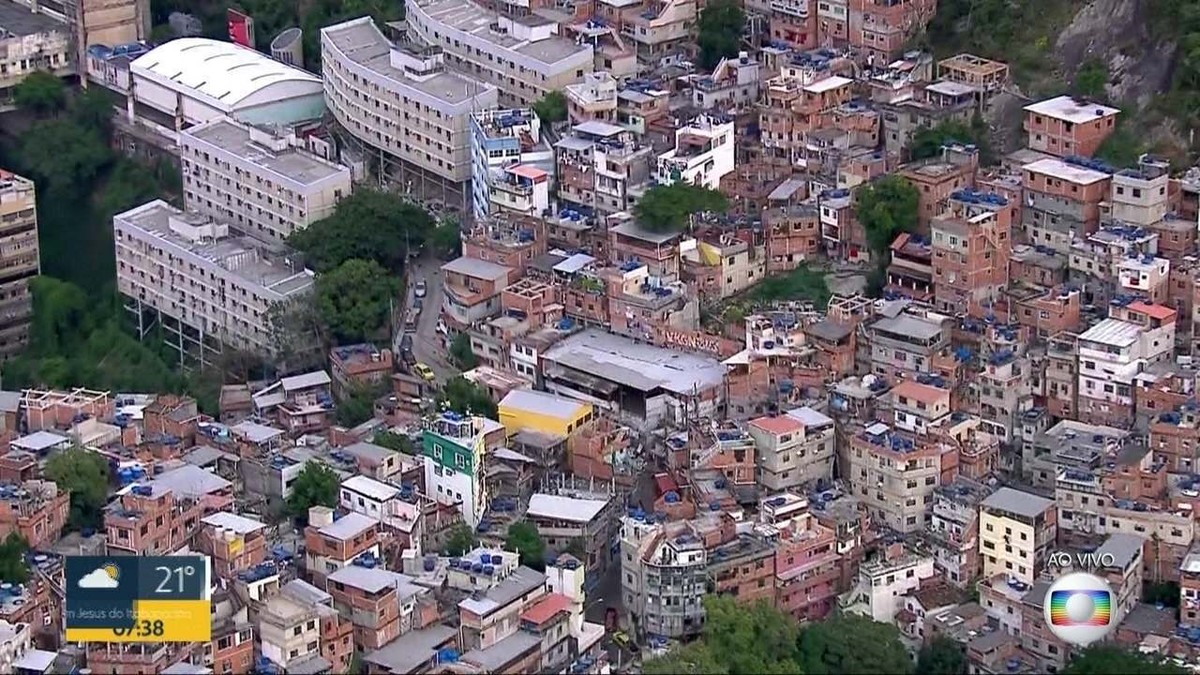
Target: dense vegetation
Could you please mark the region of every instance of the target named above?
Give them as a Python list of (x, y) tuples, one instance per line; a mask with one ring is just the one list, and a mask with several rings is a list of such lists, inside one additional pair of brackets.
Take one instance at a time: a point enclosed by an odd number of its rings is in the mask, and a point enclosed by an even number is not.
[(700, 13), (698, 24), (699, 67), (706, 70), (712, 70), (723, 58), (736, 56), (740, 50), (745, 21), (745, 13), (736, 0), (717, 0), (708, 4)]
[(823, 271), (804, 264), (789, 272), (767, 277), (752, 288), (749, 294), (751, 300), (767, 303), (786, 301), (809, 301), (817, 308), (822, 310), (827, 306), (831, 293)]
[(1184, 675), (1191, 671), (1137, 652), (1110, 645), (1101, 645), (1088, 648), (1076, 655), (1063, 671), (1063, 675)]
[(17, 532), (13, 531), (8, 534), (0, 545), (0, 578), (9, 583), (19, 584), (27, 581), (29, 577), (29, 567), (24, 558), (30, 547), (24, 537)]
[(568, 120), (567, 99), (561, 91), (554, 90), (547, 93), (538, 101), (533, 104), (533, 109), (542, 122), (547, 125)]
[(45, 476), (55, 482), (59, 488), (70, 492), (70, 508), (68, 529), (99, 528), (103, 521), (103, 508), (107, 499), (109, 468), (107, 461), (101, 455), (78, 448), (73, 449), (55, 454), (48, 461), (44, 470)]
[(471, 345), (470, 336), (466, 333), (457, 333), (451, 342), (449, 349), (449, 355), (452, 362), (457, 368), (464, 371), (474, 369), (478, 364), (478, 359), (475, 354)]
[(888, 249), (898, 235), (903, 232), (913, 232), (917, 229), (919, 210), (919, 192), (907, 179), (891, 173), (859, 189), (856, 194), (856, 216), (865, 229), (873, 264), (871, 272), (868, 277), (868, 291), (876, 296), (885, 284), (887, 266), (890, 260)]
[(545, 569), (546, 546), (535, 525), (526, 521), (520, 521), (509, 526), (504, 546), (506, 550), (519, 553), (520, 564), (527, 566), (540, 571)]
[(940, 156), (943, 145), (955, 142), (965, 144), (974, 144), (979, 150), (981, 164), (988, 165), (993, 163), (996, 159), (990, 145), (987, 123), (977, 114), (969, 125), (958, 121), (950, 120), (931, 128), (922, 128), (914, 134), (909, 149), (911, 159), (918, 160)]
[(498, 414), (496, 403), (486, 389), (459, 376), (449, 379), (442, 387), (439, 403), (441, 407), (458, 412), (478, 415), (492, 419), (496, 419)]
[(721, 192), (679, 181), (669, 185), (657, 185), (648, 190), (635, 207), (634, 211), (640, 225), (648, 230), (656, 232), (678, 232), (688, 225), (692, 215), (703, 212), (713, 212), (724, 213), (728, 208), (728, 198)]
[(324, 463), (309, 461), (293, 481), (291, 493), (287, 499), (286, 510), (292, 517), (306, 521), (309, 509), (314, 506), (323, 506), (332, 507), (336, 506), (340, 479), (337, 473)]

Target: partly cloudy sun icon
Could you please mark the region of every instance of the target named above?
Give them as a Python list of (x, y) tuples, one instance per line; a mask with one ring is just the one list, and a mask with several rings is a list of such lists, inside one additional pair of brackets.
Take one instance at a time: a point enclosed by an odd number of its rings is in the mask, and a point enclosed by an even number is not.
[(78, 584), (79, 588), (92, 589), (116, 589), (119, 585), (120, 568), (117, 565), (110, 563), (98, 568), (80, 578)]

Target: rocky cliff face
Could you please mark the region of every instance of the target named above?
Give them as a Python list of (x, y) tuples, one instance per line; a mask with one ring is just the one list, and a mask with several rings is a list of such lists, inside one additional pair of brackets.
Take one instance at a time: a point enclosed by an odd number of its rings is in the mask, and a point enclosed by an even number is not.
[(1095, 61), (1106, 66), (1109, 78), (1105, 91), (1111, 100), (1118, 103), (1134, 104), (1140, 109), (1145, 108), (1156, 94), (1166, 91), (1170, 86), (1173, 64), (1178, 47), (1174, 42), (1154, 41), (1149, 28), (1148, 11), (1151, 0), (1093, 0), (1077, 12), (1073, 20), (1055, 39), (1053, 52), (1067, 78), (1074, 80), (1082, 65)]

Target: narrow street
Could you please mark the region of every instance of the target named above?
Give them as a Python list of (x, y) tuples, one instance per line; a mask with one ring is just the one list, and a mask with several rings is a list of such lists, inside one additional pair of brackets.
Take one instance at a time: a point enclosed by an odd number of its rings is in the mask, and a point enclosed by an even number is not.
[(449, 363), (447, 356), (441, 346), (441, 337), (437, 333), (437, 323), (444, 297), (440, 271), (442, 261), (436, 257), (422, 256), (412, 262), (409, 270), (404, 311), (397, 312), (399, 324), (394, 332), (394, 352), (399, 353), (399, 345), (404, 332), (404, 318), (412, 307), (415, 300), (415, 288), (418, 281), (425, 281), (428, 290), (422, 301), (423, 308), (418, 318), (416, 330), (413, 334), (413, 353), (417, 361), (428, 365), (436, 375), (440, 384), (458, 373)]

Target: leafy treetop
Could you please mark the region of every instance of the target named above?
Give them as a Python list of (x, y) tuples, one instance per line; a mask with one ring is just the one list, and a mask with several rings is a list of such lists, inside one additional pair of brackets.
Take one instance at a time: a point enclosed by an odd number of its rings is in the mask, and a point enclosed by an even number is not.
[(475, 368), (478, 364), (478, 359), (473, 351), (469, 335), (465, 333), (458, 333), (450, 343), (449, 355), (457, 367), (463, 370), (469, 370)]
[(804, 629), (799, 642), (801, 655), (800, 666), (804, 673), (854, 673), (858, 675), (904, 675), (913, 672), (913, 664), (895, 626), (872, 621), (870, 618), (856, 615), (840, 615), (825, 621), (811, 624)]
[(289, 238), (289, 243), (305, 254), (308, 266), (318, 272), (327, 272), (352, 259), (369, 260), (396, 274), (401, 273), (409, 250), (414, 250), (424, 242), (425, 233), (433, 229), (434, 221), (426, 211), (396, 194), (370, 189), (359, 189), (338, 203), (332, 215), (295, 232)]
[(537, 570), (545, 569), (546, 546), (537, 529), (533, 524), (526, 521), (522, 521), (513, 524), (508, 529), (504, 548), (509, 551), (515, 551), (519, 553), (521, 564)]
[(318, 274), (315, 284), (316, 302), (319, 315), (328, 333), (341, 344), (352, 344), (376, 338), (387, 332), (392, 303), (399, 289), (398, 281), (375, 261), (368, 259), (350, 259), (328, 271)]
[(99, 455), (80, 448), (73, 448), (66, 451), (52, 455), (46, 464), (45, 475), (56, 483), (60, 489), (69, 491), (71, 508), (68, 527), (72, 529), (98, 528), (103, 522), (103, 510), (107, 497), (109, 469), (108, 463)]
[(856, 213), (859, 222), (864, 226), (872, 253), (882, 258), (899, 233), (916, 231), (918, 223), (919, 194), (915, 186), (901, 176), (890, 174), (861, 187), (857, 192)]
[(649, 189), (635, 207), (635, 214), (641, 227), (654, 232), (672, 232), (679, 231), (688, 224), (690, 215), (702, 212), (725, 212), (728, 208), (728, 199), (723, 193), (684, 182), (677, 182), (669, 185), (659, 185)]
[(538, 101), (533, 104), (533, 108), (537, 115), (544, 123), (549, 124), (566, 121), (568, 116), (567, 113), (567, 101), (565, 95), (560, 91), (554, 90), (548, 92)]
[(440, 403), (449, 409), (461, 413), (469, 413), (492, 419), (497, 419), (497, 406), (487, 390), (461, 377), (454, 377), (446, 382), (441, 392)]
[(0, 578), (9, 583), (20, 584), (29, 580), (29, 568), (25, 558), (29, 548), (28, 543), (24, 537), (14, 530), (9, 533), (0, 545)]
[(1062, 672), (1065, 675), (1184, 675), (1190, 671), (1160, 660), (1132, 651), (1109, 645), (1102, 645), (1087, 648), (1075, 656)]
[(923, 675), (966, 675), (968, 664), (964, 648), (959, 642), (942, 636), (938, 636), (922, 647), (918, 655), (917, 672)]
[(745, 675), (776, 674), (780, 675), (801, 673), (799, 643), (800, 627), (792, 617), (762, 602), (744, 606), (728, 596), (710, 595), (704, 598), (706, 617), (702, 637), (697, 641), (645, 662), (643, 671), (649, 675), (664, 675), (678, 673)]
[(12, 95), (14, 104), (23, 109), (31, 110), (40, 116), (59, 112), (65, 108), (66, 102), (66, 87), (63, 81), (51, 72), (39, 70), (29, 74), (13, 88)]
[(307, 521), (309, 509), (314, 506), (323, 506), (332, 507), (336, 506), (340, 480), (337, 474), (330, 467), (318, 462), (308, 462), (298, 475), (293, 483), (292, 492), (287, 501), (287, 512), (295, 518)]
[(709, 4), (701, 11), (698, 23), (698, 38), (700, 67), (706, 70), (712, 70), (723, 58), (737, 56), (740, 46), (745, 23), (745, 14), (737, 0), (718, 0)]

